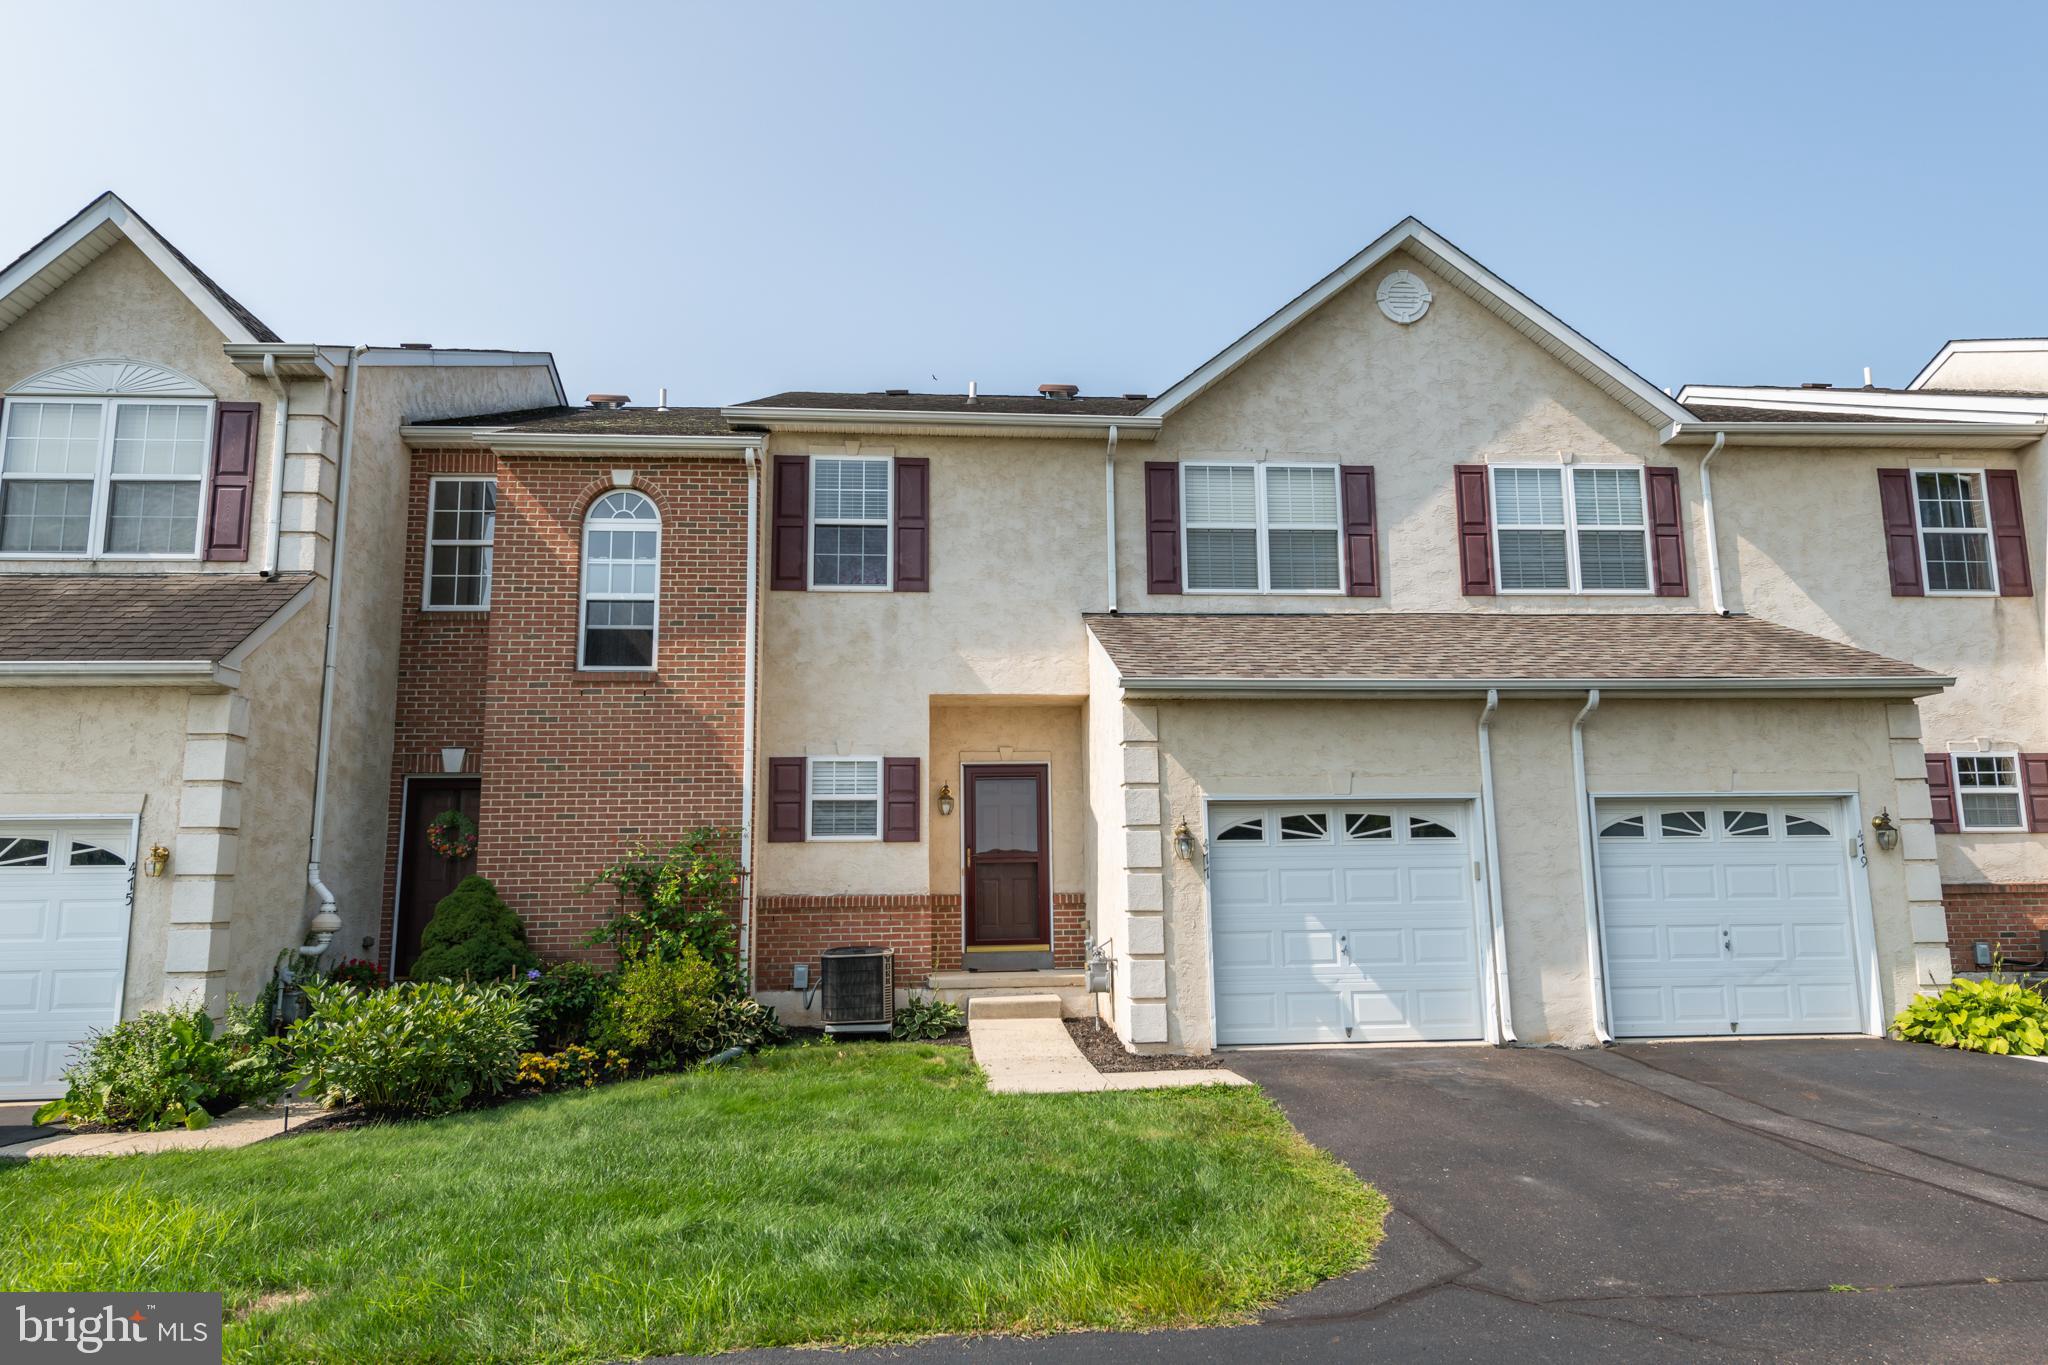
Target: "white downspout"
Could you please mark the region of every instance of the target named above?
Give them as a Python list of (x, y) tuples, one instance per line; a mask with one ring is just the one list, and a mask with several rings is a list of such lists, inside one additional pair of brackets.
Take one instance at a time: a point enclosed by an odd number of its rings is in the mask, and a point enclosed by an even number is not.
[(328, 581), (328, 596), (317, 738), (312, 820), (306, 879), (322, 905), (310, 925), (322, 950), (341, 926), (335, 895), (320, 876), (324, 844), (324, 823), (329, 771), (337, 641), (344, 574), (359, 356), (368, 348), (359, 346), (351, 351), (345, 374), (345, 392), (337, 476), (337, 494)]
[(286, 454), (286, 437), (290, 408), (288, 382), (278, 375), (275, 355), (267, 353), (263, 357), (263, 372), (275, 391), (277, 398), (269, 475), (270, 497), (266, 547), (260, 575), (265, 578), (273, 578), (277, 575), (280, 546), (284, 470)]
[(1699, 469), (1706, 538), (1707, 560), (1713, 610), (1719, 615), (1726, 615), (1722, 578), (1718, 549), (1718, 536), (1709, 465), (1725, 444), (1726, 431), (1717, 431), (1711, 448), (1702, 461)]
[(1577, 809), (1582, 887), (1585, 911), (1586, 939), (1595, 1032), (1600, 1044), (1611, 1044), (1614, 1040), (1608, 1025), (1602, 949), (1599, 932), (1594, 861), (1593, 824), (1584, 752), (1583, 725), (1600, 704), (1600, 690), (1589, 689), (1586, 703), (1574, 720), (1571, 733), (1575, 801)]
[(741, 906), (740, 941), (749, 992), (755, 987), (753, 930), (754, 926), (753, 903), (757, 884), (753, 844), (755, 743), (755, 671), (758, 562), (758, 507), (762, 449), (755, 444), (744, 448), (748, 481), (746, 523), (747, 545), (744, 574), (746, 616), (743, 634), (743, 711), (742, 810), (740, 826), (741, 855), (744, 890)]
[(1107, 611), (1116, 612), (1119, 605), (1115, 470), (1115, 459), (1119, 438), (1119, 427), (1111, 423), (1108, 428), (1105, 461), (1105, 480), (1107, 555)]
[(1490, 740), (1490, 726), (1498, 708), (1499, 689), (1489, 689), (1484, 707), (1478, 720), (1478, 742), (1481, 784), (1481, 805), (1493, 970), (1499, 1043), (1515, 1044), (1507, 967), (1494, 780)]

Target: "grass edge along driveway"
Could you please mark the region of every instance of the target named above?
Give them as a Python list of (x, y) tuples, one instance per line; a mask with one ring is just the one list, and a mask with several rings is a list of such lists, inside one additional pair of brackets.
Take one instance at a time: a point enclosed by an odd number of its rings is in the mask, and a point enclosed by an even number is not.
[(434, 1121), (274, 1140), (237, 1151), (0, 1163), (0, 1273), (9, 1290), (219, 1290), (226, 1296), (229, 1360), (588, 1361), (771, 1345), (878, 1343), (938, 1334), (1184, 1326), (1243, 1321), (1274, 1301), (1367, 1263), (1380, 1235), (1386, 1202), (1333, 1158), (1309, 1145), (1257, 1090), (1229, 1087), (1075, 1095), (990, 1095), (962, 1047), (826, 1043), (777, 1050), (732, 1066), (560, 1095)]

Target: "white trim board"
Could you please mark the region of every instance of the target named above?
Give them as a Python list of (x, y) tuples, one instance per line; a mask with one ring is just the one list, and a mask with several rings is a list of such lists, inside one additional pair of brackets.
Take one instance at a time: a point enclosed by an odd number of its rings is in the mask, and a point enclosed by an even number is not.
[(1648, 423), (1659, 426), (1690, 421), (1692, 415), (1670, 396), (1411, 215), (1163, 393), (1144, 410), (1143, 417), (1163, 419), (1217, 383), (1397, 251), (1406, 251), (1443, 279), (1478, 302)]

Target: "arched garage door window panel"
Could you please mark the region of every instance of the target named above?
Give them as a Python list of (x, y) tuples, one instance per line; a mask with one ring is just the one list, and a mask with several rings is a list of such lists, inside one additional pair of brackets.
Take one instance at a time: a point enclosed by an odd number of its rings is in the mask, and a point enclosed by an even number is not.
[(653, 670), (656, 656), (660, 523), (656, 506), (641, 493), (620, 490), (601, 497), (586, 515), (584, 534), (583, 611), (579, 665), (586, 670)]

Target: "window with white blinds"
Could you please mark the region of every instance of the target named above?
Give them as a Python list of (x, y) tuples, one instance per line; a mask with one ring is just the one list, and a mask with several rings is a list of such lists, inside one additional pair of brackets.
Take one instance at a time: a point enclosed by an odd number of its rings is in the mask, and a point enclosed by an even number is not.
[(1336, 465), (1185, 463), (1180, 470), (1187, 592), (1334, 593), (1342, 591), (1341, 545), (1342, 524)]
[(1502, 592), (1592, 593), (1641, 593), (1649, 591), (1649, 533), (1642, 469), (1632, 467), (1498, 466), (1491, 468), (1496, 554)]
[(846, 840), (879, 839), (882, 833), (880, 816), (882, 759), (881, 758), (813, 758), (808, 761), (808, 837), (813, 840)]

